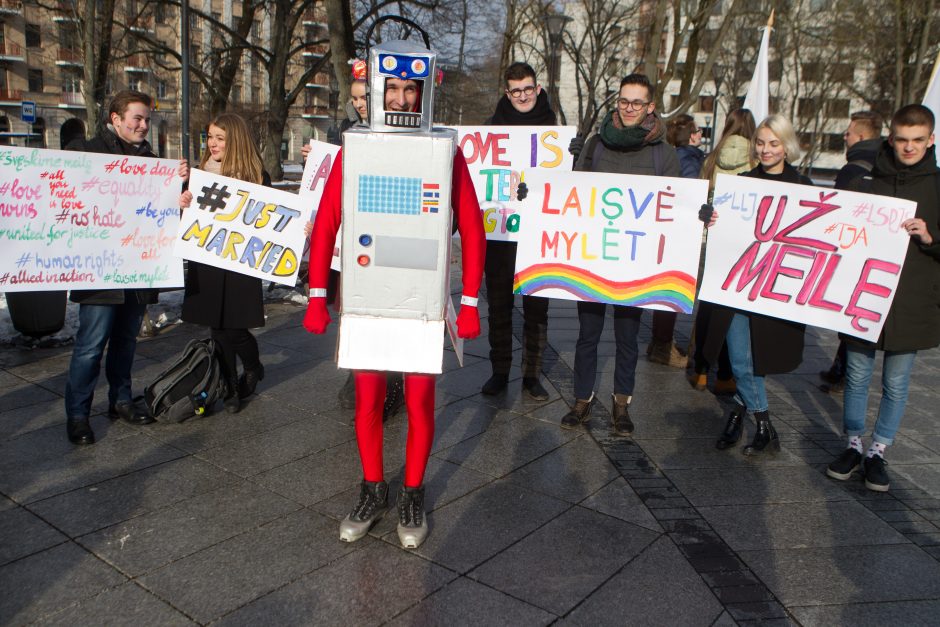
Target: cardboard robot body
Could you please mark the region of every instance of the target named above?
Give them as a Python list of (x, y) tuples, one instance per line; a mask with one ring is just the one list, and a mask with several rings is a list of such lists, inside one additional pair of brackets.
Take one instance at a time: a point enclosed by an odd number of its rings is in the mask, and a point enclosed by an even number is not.
[(390, 133), (362, 129), (351, 129), (343, 134), (342, 269), (342, 306), (337, 364), (342, 368), (430, 373), (441, 373), (446, 310), (450, 296), (451, 196), (453, 161), (458, 141), (454, 129), (433, 129), (428, 132)]

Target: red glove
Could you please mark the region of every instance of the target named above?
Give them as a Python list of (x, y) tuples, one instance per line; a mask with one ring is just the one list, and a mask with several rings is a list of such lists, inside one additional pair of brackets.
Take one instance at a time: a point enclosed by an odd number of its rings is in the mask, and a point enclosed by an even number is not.
[(326, 297), (311, 297), (308, 302), (308, 307), (304, 318), (303, 325), (308, 332), (316, 334), (324, 334), (331, 320), (326, 304)]
[(456, 321), (458, 337), (466, 339), (472, 339), (480, 336), (480, 322), (478, 308), (474, 306), (465, 305), (461, 305)]

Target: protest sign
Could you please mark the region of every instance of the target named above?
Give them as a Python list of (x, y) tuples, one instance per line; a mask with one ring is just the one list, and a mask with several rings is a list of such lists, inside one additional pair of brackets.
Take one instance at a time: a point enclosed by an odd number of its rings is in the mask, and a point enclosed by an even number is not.
[(574, 300), (600, 302), (688, 313), (692, 312), (701, 244), (702, 225), (697, 216), (700, 207), (707, 197), (707, 182), (703, 180), (586, 172), (533, 172), (526, 175), (530, 194), (524, 201), (526, 226), (520, 233), (516, 258), (514, 289), (518, 293)]
[[(306, 220), (313, 222), (319, 207), (325, 185), (331, 171), (340, 147), (332, 144), (311, 139), (309, 143), (311, 148), (306, 160), (299, 191), (299, 195), (304, 198), (308, 208)], [(340, 246), (341, 236), (338, 232), (331, 262), (331, 269), (339, 271), (341, 266)], [(309, 237), (304, 243), (302, 259), (307, 259), (309, 252)]]
[(540, 169), (556, 172), (571, 172), (574, 159), (567, 149), (578, 128), (572, 126), (540, 127), (536, 126), (457, 126), (458, 145), (467, 162), (481, 208), (487, 240), (516, 241), (523, 227), (525, 207), (530, 207), (531, 203), (522, 204), (517, 198), (517, 190), (520, 182), (529, 182), (530, 173)]
[(177, 161), (171, 160), (54, 150), (1, 147), (0, 158), (3, 173), (0, 192), (0, 292), (90, 289), (157, 288), (180, 287), (183, 283), (182, 262), (173, 257), (171, 248), (179, 217), (178, 199), (181, 189)]
[(174, 253), (178, 256), (205, 264), (291, 286), (295, 285), (301, 251), (305, 241), (302, 216), (308, 201), (295, 194), (199, 170), (192, 170), (189, 188), (193, 195), (193, 202), (184, 212), (178, 229)]
[(736, 176), (718, 175), (713, 204), (720, 215), (717, 224), (709, 230), (704, 277), (699, 298), (740, 309), (830, 329), (873, 341), (877, 341), (896, 288), (910, 237), (899, 225), (915, 213), (916, 203), (900, 199)]

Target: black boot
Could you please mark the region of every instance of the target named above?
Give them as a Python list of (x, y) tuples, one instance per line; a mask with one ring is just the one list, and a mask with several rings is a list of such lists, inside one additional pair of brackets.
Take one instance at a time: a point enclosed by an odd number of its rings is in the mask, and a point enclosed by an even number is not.
[(758, 455), (767, 450), (771, 452), (779, 452), (780, 446), (778, 435), (770, 421), (769, 414), (767, 411), (754, 413), (757, 424), (757, 430), (751, 443), (743, 448), (743, 454), (747, 456)]
[(238, 382), (237, 378), (231, 377), (226, 382), (226, 392), (223, 401), (223, 405), (226, 411), (231, 414), (238, 413), (241, 408), (238, 390)]
[(383, 423), (398, 414), (405, 402), (403, 377), (403, 373), (389, 373), (387, 377), (386, 394), (386, 398), (383, 405)]
[(95, 443), (95, 437), (90, 425), (88, 418), (67, 418), (67, 433), (69, 441), (77, 445), (89, 445)]
[(720, 450), (724, 450), (735, 445), (740, 440), (743, 433), (743, 421), (747, 413), (747, 409), (742, 405), (736, 405), (729, 415), (725, 428), (716, 443), (716, 447)]
[(257, 385), (259, 381), (263, 380), (265, 373), (263, 364), (259, 362), (256, 368), (252, 369), (246, 369), (242, 374), (238, 381), (238, 395), (240, 399), (244, 399), (254, 394)]

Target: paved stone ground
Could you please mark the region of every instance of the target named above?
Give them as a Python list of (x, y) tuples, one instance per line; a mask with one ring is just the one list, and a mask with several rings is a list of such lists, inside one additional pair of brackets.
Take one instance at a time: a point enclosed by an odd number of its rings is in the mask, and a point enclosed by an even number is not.
[[(557, 426), (571, 396), (571, 370), (578, 320), (572, 303), (552, 302), (546, 377), (552, 397), (542, 404), (521, 397), (518, 369), (506, 394), (491, 399), (478, 393), (490, 373), (485, 336), (469, 344), (463, 369), (449, 350), (437, 388), (437, 435), (427, 475), (431, 536), (416, 552), (399, 548), (391, 516), (351, 546), (337, 540), (337, 523), (354, 501), (360, 476), (350, 412), (339, 410), (335, 396), (345, 377), (332, 363), (336, 325), (325, 337), (312, 337), (301, 328), (302, 308), (271, 304), (267, 326), (258, 333), (268, 376), (240, 415), (215, 414), (183, 423), (134, 428), (107, 420), (105, 384), (99, 386), (93, 422), (99, 441), (92, 447), (75, 448), (65, 439), (62, 398), (70, 349), (1, 350), (0, 364), (0, 624), (137, 625), (206, 624), (572, 624), (709, 625), (758, 624), (938, 624), (940, 615), (940, 425), (937, 420), (940, 350), (919, 355), (902, 436), (890, 450), (891, 493), (869, 493), (857, 477), (843, 484), (825, 478), (824, 465), (844, 447), (839, 433), (841, 398), (819, 392), (815, 373), (827, 366), (835, 345), (834, 334), (811, 331), (800, 371), (769, 379), (771, 412), (784, 443), (780, 455), (754, 460), (713, 448), (728, 402), (690, 388), (681, 372), (641, 360), (632, 414), (638, 427), (634, 439), (611, 437), (607, 409), (598, 406), (588, 431), (564, 431)], [(190, 338), (205, 335), (199, 328), (182, 324), (139, 344), (134, 380), (141, 389)], [(394, 489), (400, 480), (406, 420), (401, 415), (386, 426), (386, 468)], [(610, 405), (614, 341), (609, 328), (601, 348), (600, 398)], [(688, 339), (688, 319), (680, 321), (678, 337)], [(643, 326), (641, 348), (650, 336)]]

